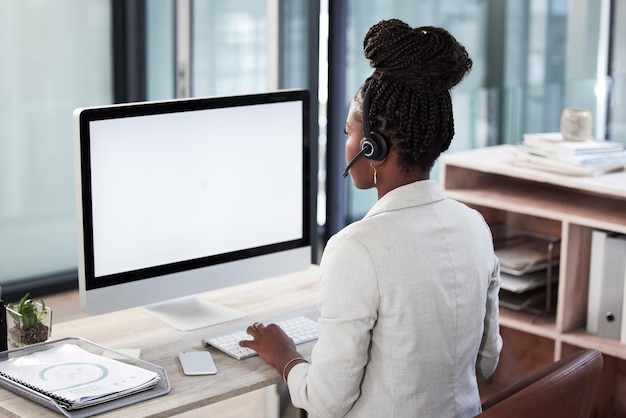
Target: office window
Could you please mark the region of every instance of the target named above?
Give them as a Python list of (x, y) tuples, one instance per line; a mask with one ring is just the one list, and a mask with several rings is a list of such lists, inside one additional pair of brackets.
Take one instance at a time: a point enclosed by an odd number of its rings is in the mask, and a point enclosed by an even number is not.
[(317, 56), (317, 51), (312, 51), (313, 44), (317, 48), (317, 39), (311, 43), (312, 27), (318, 26), (318, 16), (311, 16), (310, 11), (319, 9), (315, 5), (316, 1), (286, 0), (268, 0), (251, 2), (247, 0), (233, 0), (228, 2), (216, 1), (192, 1), (191, 42), (191, 90), (193, 96), (241, 94), (287, 88), (307, 88), (316, 90), (316, 84), (310, 83), (317, 75), (317, 62), (310, 66), (310, 56)]
[(277, 42), (271, 43), (277, 28), (276, 21), (271, 21), (271, 16), (277, 13), (277, 9), (272, 10), (268, 8), (268, 2), (262, 1), (232, 0), (228, 1), (193, 1), (192, 18), (192, 91), (194, 96), (234, 94), (266, 91), (277, 85), (270, 86), (272, 75), (267, 72), (275, 62), (270, 55), (277, 50)]
[(626, 30), (626, 2), (622, 1), (612, 2), (614, 8), (611, 12), (612, 19), (610, 62), (609, 76), (606, 80), (609, 103), (607, 113), (607, 137), (611, 139), (620, 141), (626, 144)]
[[(451, 151), (505, 143), (518, 144), (524, 132), (558, 131), (561, 110), (566, 107), (581, 107), (591, 110), (596, 120), (596, 134), (603, 137), (606, 120), (606, 101), (598, 75), (603, 64), (604, 50), (609, 46), (607, 8), (611, 1), (581, 0), (472, 0), (428, 0), (417, 2), (410, 0), (393, 0), (383, 3), (372, 0), (349, 0), (343, 7), (331, 2), (329, 12), (343, 14), (344, 23), (336, 23), (337, 30), (344, 30), (345, 54), (330, 62), (330, 74), (346, 82), (335, 84), (343, 89), (344, 118), (349, 101), (372, 70), (362, 54), (362, 39), (370, 26), (383, 19), (398, 17), (412, 26), (432, 25), (446, 28), (466, 47), (474, 63), (471, 73), (452, 92), (455, 115), (455, 137), (450, 147)], [(328, 181), (338, 185), (328, 197), (330, 207), (339, 208), (339, 219), (330, 219), (330, 235), (345, 224), (361, 218), (376, 200), (375, 190), (355, 190), (350, 181), (341, 179), (339, 169), (343, 162), (343, 145), (346, 137), (341, 133), (345, 118), (329, 126), (328, 141), (329, 151), (341, 155), (328, 174)], [(613, 111), (613, 131), (619, 130), (619, 112)], [(619, 89), (619, 70), (615, 68), (615, 91)], [(435, 165), (430, 177), (437, 178), (439, 165)], [(619, 109), (619, 98), (613, 98), (613, 109)], [(343, 70), (343, 76), (335, 75)]]
[[(364, 56), (362, 44), (363, 38), (369, 27), (381, 20), (397, 17), (414, 27), (428, 25), (445, 27), (467, 48), (474, 62), (473, 70), (462, 84), (456, 87), (453, 93), (453, 104), (456, 110), (455, 117), (456, 133), (451, 149), (464, 149), (488, 145), (489, 139), (489, 124), (494, 122), (488, 119), (486, 111), (493, 94), (485, 83), (489, 69), (486, 63), (488, 54), (487, 41), (492, 34), (486, 22), (488, 14), (488, 1), (443, 0), (432, 0), (417, 2), (410, 0), (393, 0), (383, 3), (370, 0), (351, 0), (347, 2), (345, 84), (346, 111), (350, 101), (362, 83), (372, 70)], [(345, 223), (361, 218), (373, 204), (377, 198), (375, 189), (363, 191), (355, 189), (348, 179), (347, 183)], [(333, 150), (344, 150), (342, 145)]]
[(147, 100), (164, 100), (176, 97), (176, 76), (175, 53), (175, 0), (162, 0), (157, 2), (153, 1), (146, 1), (146, 82)]
[(302, 88), (317, 89), (318, 63), (318, 42), (319, 8), (317, 0), (269, 0), (253, 2), (238, 0), (226, 2), (216, 1), (166, 0), (159, 2), (146, 2), (146, 31), (147, 83), (148, 99), (152, 100), (176, 97), (192, 97), (243, 94), (289, 88)]
[(94, 0), (86, 2), (74, 0), (21, 0), (0, 2), (0, 54), (2, 61), (0, 68), (0, 286), (33, 277), (73, 272), (76, 268), (76, 237), (74, 191), (72, 113), (73, 109), (80, 106), (111, 103), (112, 99), (111, 28), (111, 9), (109, 0)]
[[(214, 1), (171, 0), (136, 2), (117, 0), (24, 0), (0, 4), (0, 55), (0, 185), (0, 285), (14, 293), (26, 291), (51, 292), (75, 280), (77, 264), (72, 113), (75, 108), (127, 100), (162, 100), (177, 97), (179, 78), (176, 59), (180, 32), (188, 29), (196, 60), (192, 72), (185, 74), (197, 88), (186, 95), (218, 95), (240, 94), (284, 88), (311, 88), (314, 97), (317, 90), (317, 66), (307, 65), (317, 61), (317, 32), (319, 10), (317, 1), (286, 0), (246, 1)], [(188, 23), (182, 28), (177, 19), (186, 8)]]

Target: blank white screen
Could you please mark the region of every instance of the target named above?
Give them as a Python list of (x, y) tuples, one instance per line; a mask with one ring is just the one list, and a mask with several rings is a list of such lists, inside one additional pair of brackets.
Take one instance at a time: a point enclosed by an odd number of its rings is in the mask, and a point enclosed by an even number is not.
[(303, 173), (302, 136), (302, 104), (298, 102), (277, 103), (133, 117), (90, 122), (90, 151), (93, 222), (94, 272), (97, 277), (299, 239), (303, 237), (303, 178), (293, 173)]

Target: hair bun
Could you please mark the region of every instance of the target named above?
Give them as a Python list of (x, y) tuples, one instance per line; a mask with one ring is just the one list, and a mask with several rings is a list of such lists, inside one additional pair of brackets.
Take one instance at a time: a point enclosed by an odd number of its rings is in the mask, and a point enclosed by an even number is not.
[(382, 21), (371, 27), (365, 36), (363, 45), (365, 56), (375, 70), (375, 77), (381, 80), (390, 79), (399, 81), (415, 91), (423, 93), (439, 93), (450, 89), (459, 83), (472, 67), (472, 62), (465, 48), (448, 32), (442, 28), (426, 26), (413, 29), (407, 24), (397, 19)]

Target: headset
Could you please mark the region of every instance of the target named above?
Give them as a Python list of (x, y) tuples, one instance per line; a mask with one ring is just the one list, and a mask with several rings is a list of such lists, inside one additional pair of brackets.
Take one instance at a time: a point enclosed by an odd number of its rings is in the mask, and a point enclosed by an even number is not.
[(348, 176), (350, 168), (356, 163), (361, 156), (365, 156), (367, 159), (379, 161), (385, 158), (388, 153), (388, 143), (386, 138), (381, 134), (374, 131), (370, 131), (369, 120), (369, 116), (371, 92), (371, 81), (366, 90), (363, 105), (363, 125), (364, 137), (360, 142), (361, 150), (349, 163), (343, 173), (344, 178)]

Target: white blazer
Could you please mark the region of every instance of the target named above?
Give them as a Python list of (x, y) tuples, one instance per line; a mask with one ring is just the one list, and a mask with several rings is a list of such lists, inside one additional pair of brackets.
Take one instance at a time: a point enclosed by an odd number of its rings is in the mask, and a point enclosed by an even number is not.
[(502, 344), (498, 322), (499, 263), (494, 253), (490, 230), (480, 213), (448, 198), (434, 180), (424, 180), (392, 190), (376, 203), (363, 219), (348, 226), (329, 240), (321, 262), (321, 280), (319, 338), (313, 350), (311, 364), (302, 363), (295, 366), (289, 374), (288, 384), (293, 404), (308, 411), (310, 417), (472, 417), (481, 411), (477, 380), (489, 376), (495, 370)]

